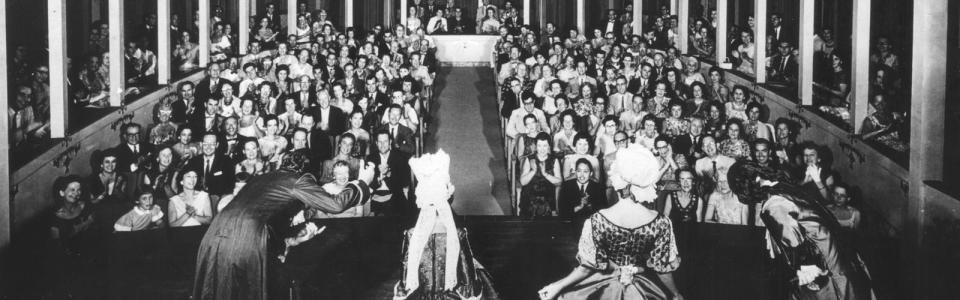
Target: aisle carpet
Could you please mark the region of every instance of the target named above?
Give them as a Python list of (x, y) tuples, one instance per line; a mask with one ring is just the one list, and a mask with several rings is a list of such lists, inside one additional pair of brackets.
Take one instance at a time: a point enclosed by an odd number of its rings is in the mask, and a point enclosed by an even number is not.
[(487, 67), (443, 67), (438, 72), (435, 87), (437, 96), (432, 108), (433, 120), (430, 132), (425, 139), (425, 152), (433, 152), (439, 148), (447, 152), (451, 158), (451, 178), (456, 187), (456, 198), (452, 205), (455, 212), (460, 215), (502, 215), (510, 213), (509, 193), (503, 149), (503, 140), (500, 134), (496, 90), (493, 71)]

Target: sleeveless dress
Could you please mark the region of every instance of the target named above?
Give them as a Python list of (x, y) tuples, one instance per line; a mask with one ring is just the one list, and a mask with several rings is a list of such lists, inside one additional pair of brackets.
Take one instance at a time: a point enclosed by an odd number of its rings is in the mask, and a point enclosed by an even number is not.
[(567, 288), (558, 298), (562, 300), (583, 299), (641, 299), (652, 300), (669, 298), (668, 292), (661, 287), (654, 273), (667, 273), (675, 271), (681, 264), (670, 220), (661, 215), (649, 223), (635, 228), (624, 228), (612, 223), (601, 213), (594, 213), (584, 224), (579, 243), (577, 258), (580, 265), (595, 272), (578, 283)]
[[(521, 216), (529, 217), (544, 216), (551, 216), (556, 210), (555, 191), (556, 186), (545, 178), (540, 171), (554, 176), (552, 167), (556, 162), (556, 158), (549, 156), (543, 163), (543, 167), (531, 180), (528, 184), (522, 187), (521, 192), (520, 208)], [(528, 156), (526, 160), (528, 164), (537, 163), (538, 159), (534, 156)], [(538, 163), (537, 168), (542, 168)]]
[(690, 195), (690, 202), (686, 207), (682, 206), (679, 200), (679, 196), (677, 190), (671, 193), (671, 200), (673, 207), (669, 216), (668, 216), (673, 223), (696, 223), (699, 207), (698, 202), (700, 199), (695, 193), (691, 192)]

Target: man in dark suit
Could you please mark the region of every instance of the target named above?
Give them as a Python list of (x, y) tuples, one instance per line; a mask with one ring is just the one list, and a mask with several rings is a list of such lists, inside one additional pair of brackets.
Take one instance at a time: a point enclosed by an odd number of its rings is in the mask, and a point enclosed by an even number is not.
[(333, 53), (327, 54), (325, 63), (323, 65), (322, 71), (322, 76), (320, 79), (324, 82), (331, 83), (336, 81), (341, 80), (345, 77), (343, 70), (338, 66), (338, 59), (337, 55)]
[(172, 116), (171, 120), (176, 123), (181, 124), (186, 123), (190, 117), (194, 115), (198, 111), (203, 110), (202, 106), (204, 103), (196, 101), (195, 92), (195, 84), (189, 80), (178, 84), (179, 99), (172, 104)]
[(217, 98), (209, 98), (204, 101), (204, 110), (196, 113), (188, 119), (188, 125), (192, 132), (193, 138), (195, 141), (199, 141), (204, 134), (210, 133), (217, 134), (223, 121), (221, 116), (218, 114), (219, 102)]
[(584, 220), (598, 210), (608, 207), (604, 186), (590, 179), (594, 171), (592, 166), (588, 160), (584, 159), (579, 159), (576, 163), (576, 178), (562, 182), (558, 202), (558, 213), (560, 217), (567, 219), (572, 219), (580, 221)]
[(796, 58), (793, 54), (793, 49), (791, 45), (788, 41), (780, 41), (778, 44), (778, 54), (772, 57), (770, 63), (770, 75), (771, 80), (780, 81), (789, 83), (796, 82), (798, 75), (798, 66)]
[(450, 32), (454, 34), (463, 34), (472, 31), (474, 27), (471, 22), (468, 18), (463, 17), (463, 13), (462, 8), (458, 7), (454, 9), (452, 16), (448, 18), (447, 22), (447, 26)]
[(225, 81), (219, 77), (222, 70), (219, 64), (215, 63), (211, 63), (207, 70), (207, 77), (199, 81), (197, 84), (195, 93), (197, 100), (203, 102), (213, 96), (220, 93), (220, 84)]
[(333, 138), (341, 134), (346, 131), (347, 114), (339, 108), (330, 105), (330, 93), (325, 89), (317, 92), (318, 105), (305, 110), (305, 114), (313, 115), (315, 123), (314, 130), (320, 130), (331, 138), (329, 144), (334, 145)]
[(375, 133), (376, 151), (367, 156), (367, 161), (376, 165), (374, 179), (372, 185), (374, 195), (371, 210), (378, 215), (402, 215), (414, 209), (414, 205), (407, 201), (406, 195), (410, 184), (410, 171), (408, 163), (409, 156), (392, 147), (393, 140), (389, 132), (384, 130), (380, 130)]
[(402, 109), (398, 104), (392, 104), (388, 110), (388, 123), (384, 125), (382, 129), (390, 134), (392, 141), (392, 148), (397, 150), (409, 156), (414, 156), (416, 149), (413, 130), (399, 123), (401, 117)]
[(604, 34), (608, 33), (612, 33), (616, 36), (620, 36), (623, 31), (623, 24), (617, 16), (616, 10), (610, 8), (607, 13), (608, 13), (608, 20), (604, 24), (602, 28), (604, 28)]
[(305, 110), (316, 105), (316, 92), (315, 88), (312, 83), (311, 79), (307, 75), (303, 75), (296, 79), (295, 84), (299, 90), (295, 92), (291, 91), (288, 97), (294, 98), (301, 108)]
[(141, 126), (136, 123), (130, 123), (122, 126), (121, 130), (123, 133), (122, 142), (113, 149), (117, 159), (117, 170), (121, 172), (135, 172), (140, 166), (140, 162), (150, 157), (154, 151), (154, 145), (140, 142), (141, 136)]
[(630, 80), (627, 91), (634, 95), (639, 95), (645, 99), (651, 96), (655, 81), (653, 75), (653, 66), (647, 63), (641, 63), (638, 74), (640, 75)]
[(318, 170), (323, 161), (333, 158), (333, 145), (331, 142), (330, 136), (321, 130), (317, 129), (314, 116), (310, 114), (303, 114), (300, 121), (299, 126), (307, 131), (307, 147), (310, 151), (312, 161), (311, 163), (311, 167), (318, 167), (315, 169), (311, 168), (311, 170)]
[(778, 43), (781, 41), (786, 41), (793, 45), (797, 44), (797, 31), (793, 28), (784, 25), (781, 14), (777, 13), (773, 13), (770, 17), (770, 26), (768, 30), (768, 35), (773, 35), (774, 43)]
[(235, 168), (232, 162), (224, 156), (216, 151), (218, 147), (217, 136), (212, 133), (207, 133), (203, 135), (201, 142), (201, 149), (202, 155), (194, 157), (189, 161), (187, 166), (188, 170), (193, 170), (197, 171), (204, 191), (210, 194), (211, 198), (233, 193), (235, 181), (234, 172)]

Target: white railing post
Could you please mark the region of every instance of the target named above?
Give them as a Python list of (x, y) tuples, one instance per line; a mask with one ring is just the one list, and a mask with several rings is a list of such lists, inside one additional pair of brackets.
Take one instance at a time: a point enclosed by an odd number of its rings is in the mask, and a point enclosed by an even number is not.
[(850, 113), (850, 118), (855, 132), (859, 132), (862, 122), (859, 121), (867, 116), (867, 108), (869, 104), (870, 72), (869, 65), (870, 47), (871, 37), (870, 33), (871, 11), (871, 0), (858, 0), (853, 2), (853, 38), (852, 43), (853, 47), (850, 67), (851, 75), (851, 90), (850, 105), (849, 109)]
[(171, 46), (170, 25), (171, 15), (170, 0), (157, 0), (157, 22), (158, 33), (157, 48), (158, 53), (156, 53), (158, 60), (157, 68), (158, 84), (164, 85), (170, 83), (172, 69), (171, 68), (172, 63), (171, 54)]
[(123, 96), (126, 84), (125, 71), (125, 62), (124, 51), (125, 45), (123, 12), (124, 10), (124, 0), (109, 0), (109, 55), (109, 82), (110, 89), (109, 94), (109, 101), (111, 106), (121, 106), (123, 103)]
[[(755, 83), (766, 83), (766, 67), (767, 55), (766, 51), (767, 43), (766, 34), (767, 36), (767, 0), (756, 0), (754, 6), (755, 34), (754, 32), (755, 52), (756, 50), (754, 67), (755, 79)], [(773, 45), (771, 46), (775, 47), (778, 45)]]
[(727, 39), (728, 9), (727, 0), (717, 0), (717, 8), (716, 6), (717, 15), (716, 19), (717, 27), (715, 30), (716, 34), (715, 40), (716, 62), (717, 64), (724, 63), (727, 57), (727, 47), (728, 43)]
[[(55, 138), (65, 137), (67, 131), (68, 117), (68, 109), (67, 66), (66, 13), (66, 0), (47, 0), (47, 7), (49, 59), (48, 63), (49, 95), (49, 105), (50, 137)], [(2, 51), (6, 51), (5, 47)]]
[(813, 105), (813, 79), (814, 51), (814, 0), (800, 0), (800, 15), (799, 46), (800, 59), (799, 63), (800, 69), (798, 90), (802, 105)]

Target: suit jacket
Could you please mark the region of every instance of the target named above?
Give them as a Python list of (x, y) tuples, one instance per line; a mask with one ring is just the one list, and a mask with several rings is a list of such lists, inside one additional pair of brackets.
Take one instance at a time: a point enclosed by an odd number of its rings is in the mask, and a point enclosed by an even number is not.
[(461, 17), (461, 19), (457, 21), (456, 17), (449, 17), (447, 20), (448, 26), (448, 31), (451, 33), (457, 34), (472, 33), (474, 27), (469, 19), (465, 17)]
[[(139, 153), (134, 155), (133, 151), (127, 143), (123, 142), (115, 147), (114, 150), (117, 157), (117, 171), (122, 172), (130, 172), (132, 171), (130, 167), (132, 163), (138, 163), (140, 158), (150, 158), (154, 152), (154, 145), (143, 142), (139, 143)], [(142, 168), (144, 166), (137, 166)]]
[[(405, 154), (412, 157), (415, 153), (416, 149), (413, 130), (405, 126), (397, 124), (398, 128), (395, 136), (393, 140), (393, 149), (398, 150)], [(382, 131), (390, 132), (390, 124), (384, 124), (381, 128)]]
[(790, 54), (786, 55), (786, 61), (784, 64), (784, 56), (777, 54), (770, 59), (770, 66), (773, 71), (772, 79), (782, 81), (792, 82), (797, 80), (798, 76), (798, 64), (794, 55)]
[(606, 198), (605, 189), (602, 185), (592, 180), (588, 181), (585, 191), (590, 207), (575, 213), (573, 209), (581, 203), (581, 196), (579, 186), (575, 178), (565, 181), (561, 184), (558, 202), (558, 213), (560, 217), (568, 219), (573, 218), (585, 218), (594, 212), (607, 207), (608, 203)]
[[(383, 180), (388, 188), (395, 196), (403, 194), (402, 189), (410, 185), (410, 170), (408, 162), (410, 158), (406, 154), (396, 149), (392, 149), (389, 154), (387, 164), (391, 172), (391, 176)], [(378, 166), (382, 163), (379, 151), (375, 151), (367, 156), (367, 162), (372, 162)], [(379, 168), (375, 168), (375, 173), (374, 182), (370, 185), (375, 185), (380, 182), (381, 176)]]
[(211, 78), (208, 76), (198, 82), (195, 88), (195, 101), (198, 101), (199, 103), (203, 103), (212, 96), (220, 93), (220, 85), (228, 80), (222, 78), (218, 79), (217, 84), (211, 87)]
[(232, 160), (216, 152), (210, 167), (209, 173), (205, 172), (204, 155), (199, 155), (190, 159), (185, 170), (195, 170), (198, 174), (198, 181), (201, 185), (203, 190), (212, 195), (217, 195), (232, 194), (235, 183), (235, 165)]
[[(622, 35), (624, 23), (621, 21), (618, 18), (614, 20), (614, 24), (612, 33), (613, 33), (618, 37)], [(608, 18), (607, 20), (601, 23), (599, 29), (604, 30), (604, 34), (609, 33), (605, 30), (607, 29), (607, 24), (610, 22)]]
[(181, 124), (186, 123), (192, 115), (198, 112), (203, 110), (203, 104), (195, 96), (192, 104), (192, 108), (188, 109), (187, 104), (182, 99), (178, 99), (178, 100), (172, 103), (172, 115), (171, 120), (176, 123)]
[[(238, 163), (244, 159), (243, 150), (243, 144), (250, 140), (256, 140), (255, 138), (243, 136), (238, 134), (236, 139), (228, 140), (224, 134), (218, 134), (217, 138), (218, 142), (218, 147), (216, 151), (219, 154), (223, 155), (230, 160), (232, 164)], [(231, 140), (235, 143), (231, 146), (230, 144)]]
[[(331, 136), (338, 136), (346, 131), (347, 115), (340, 108), (330, 105), (329, 120), (327, 120), (328, 128), (325, 132)], [(319, 124), (323, 123), (321, 110), (320, 106), (315, 106), (310, 108), (306, 109), (304, 113), (308, 113), (314, 116), (315, 123), (317, 124), (315, 130), (319, 128)]]
[(655, 76), (651, 73), (651, 77), (644, 82), (642, 78), (638, 77), (631, 79), (628, 85), (628, 92), (634, 95), (640, 95), (644, 98), (647, 98), (653, 95), (652, 91), (655, 84)]
[(206, 126), (206, 117), (204, 111), (197, 111), (188, 121), (188, 125), (191, 129), (192, 133), (192, 137), (194, 141), (198, 141), (202, 139), (203, 135), (207, 133), (212, 133), (219, 134), (221, 126), (224, 119), (220, 114), (216, 114), (213, 118), (213, 122), (209, 131)]
[(309, 132), (307, 140), (311, 155), (311, 166), (318, 168), (313, 170), (318, 170), (323, 161), (331, 159), (333, 156), (333, 146), (331, 136), (325, 132), (317, 128), (315, 128)]

